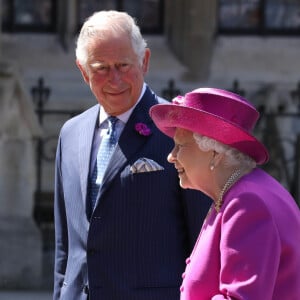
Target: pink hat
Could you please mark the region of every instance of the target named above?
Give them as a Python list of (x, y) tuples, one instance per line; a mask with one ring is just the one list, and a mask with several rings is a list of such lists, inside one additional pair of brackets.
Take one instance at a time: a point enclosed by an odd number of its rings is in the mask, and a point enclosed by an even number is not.
[(176, 127), (186, 129), (214, 139), (224, 144), (235, 148), (253, 158), (257, 164), (262, 164), (268, 161), (269, 156), (267, 151), (263, 144), (256, 139), (251, 132), (253, 129), (259, 117), (258, 111), (247, 100), (236, 94), (224, 90), (212, 88), (200, 88), (188, 93), (184, 97), (180, 96), (176, 97), (171, 103), (154, 105), (150, 110), (150, 115), (157, 127), (167, 136), (174, 137)]

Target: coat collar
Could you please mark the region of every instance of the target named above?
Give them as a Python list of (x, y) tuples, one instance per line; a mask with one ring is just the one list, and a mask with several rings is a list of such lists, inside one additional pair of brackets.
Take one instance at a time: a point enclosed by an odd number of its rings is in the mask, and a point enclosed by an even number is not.
[(92, 145), (93, 143), (94, 131), (96, 124), (98, 120), (99, 110), (99, 105), (95, 105), (84, 113), (84, 117), (80, 121), (80, 128), (78, 140), (79, 169), (79, 173), (81, 186), (81, 189), (83, 204), (86, 205), (87, 190), (88, 184), (88, 179), (90, 163)]
[[(111, 182), (120, 171), (125, 164), (135, 155), (151, 136), (141, 136), (135, 129), (135, 124), (140, 122), (146, 124), (150, 129), (153, 132), (154, 123), (150, 117), (149, 112), (150, 107), (158, 103), (156, 95), (147, 87), (143, 97), (134, 109), (126, 124), (120, 137), (114, 153), (108, 167), (100, 190), (98, 196), (98, 200), (110, 185)], [(84, 117), (81, 120), (81, 128), (78, 141), (79, 157), (80, 179), (83, 204), (86, 205), (89, 169), (94, 132), (95, 127), (98, 121), (99, 111), (100, 105), (95, 105), (85, 113)]]
[(119, 172), (126, 163), (131, 160), (134, 155), (139, 152), (140, 148), (144, 145), (151, 136), (143, 136), (138, 133), (135, 129), (135, 124), (141, 122), (145, 124), (152, 130), (153, 126), (155, 126), (152, 120), (149, 115), (149, 111), (150, 107), (157, 103), (156, 96), (148, 87), (147, 88), (141, 100), (135, 108), (132, 113), (128, 120), (120, 137), (114, 153), (110, 162), (107, 169), (100, 191), (100, 196), (105, 192), (114, 178)]

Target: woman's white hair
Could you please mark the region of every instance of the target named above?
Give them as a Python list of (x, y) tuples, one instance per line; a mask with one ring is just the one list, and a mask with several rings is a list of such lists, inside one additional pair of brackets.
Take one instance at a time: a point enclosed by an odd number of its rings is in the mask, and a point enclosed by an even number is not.
[(214, 151), (218, 153), (223, 153), (225, 154), (224, 165), (227, 167), (236, 167), (248, 169), (252, 169), (256, 167), (256, 163), (253, 158), (243, 153), (236, 149), (221, 143), (211, 138), (204, 136), (201, 135), (197, 133), (194, 133), (193, 136), (200, 149), (203, 151), (210, 151), (210, 150)]
[(87, 61), (87, 47), (90, 41), (94, 39), (101, 39), (107, 31), (112, 34), (115, 33), (122, 33), (126, 34), (131, 38), (132, 46), (134, 51), (137, 55), (139, 59), (139, 63), (142, 65), (143, 60), (147, 44), (141, 34), (140, 30), (135, 21), (130, 15), (125, 12), (114, 11), (112, 10), (110, 11), (100, 11), (95, 13), (86, 20), (82, 27), (77, 40), (76, 57), (79, 62), (82, 66), (85, 66)]

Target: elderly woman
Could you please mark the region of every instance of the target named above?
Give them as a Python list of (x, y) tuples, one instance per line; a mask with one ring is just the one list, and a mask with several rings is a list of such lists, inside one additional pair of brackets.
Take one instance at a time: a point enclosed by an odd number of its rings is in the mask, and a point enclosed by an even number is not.
[(150, 109), (150, 115), (159, 129), (164, 133), (174, 139), (175, 146), (168, 158), (178, 171), (181, 187), (200, 190), (212, 198), (214, 203), (204, 223), (193, 251), (188, 259), (181, 289), (181, 300), (236, 299), (260, 300), (279, 299), (300, 300), (300, 213), (295, 201), (281, 184), (256, 166), (268, 162), (268, 153), (264, 146), (251, 133), (259, 116), (258, 112), (251, 104), (241, 97), (228, 91), (211, 88), (201, 88), (188, 93), (183, 97), (174, 98), (173, 103), (156, 105)]

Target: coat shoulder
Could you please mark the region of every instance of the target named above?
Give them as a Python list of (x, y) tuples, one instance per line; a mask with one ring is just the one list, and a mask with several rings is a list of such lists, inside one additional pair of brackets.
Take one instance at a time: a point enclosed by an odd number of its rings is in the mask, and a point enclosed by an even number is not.
[(91, 120), (96, 120), (96, 117), (99, 111), (99, 105), (97, 104), (92, 107), (71, 118), (66, 121), (63, 125), (61, 129), (61, 134), (68, 132), (77, 128), (77, 127), (81, 127), (85, 122), (89, 122)]

